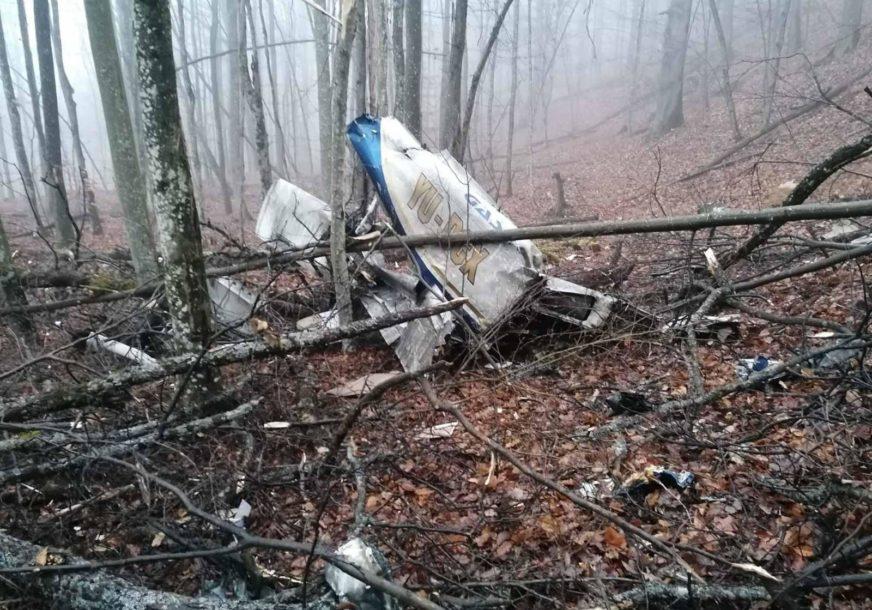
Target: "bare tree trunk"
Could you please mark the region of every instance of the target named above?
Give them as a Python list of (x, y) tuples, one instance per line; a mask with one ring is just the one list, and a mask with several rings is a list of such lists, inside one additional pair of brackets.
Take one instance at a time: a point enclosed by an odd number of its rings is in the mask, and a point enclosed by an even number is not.
[[(143, 123), (141, 102), (138, 92), (138, 81), (135, 51), (135, 42), (133, 34), (133, 17), (131, 0), (115, 0), (114, 5), (117, 13), (116, 40), (117, 54), (120, 58), (125, 84), (126, 98), (132, 122), (137, 154), (139, 158), (140, 168), (146, 164), (146, 154), (143, 135)], [(151, 179), (147, 172), (143, 172), (146, 187), (150, 187)], [(149, 209), (149, 215), (153, 212)]]
[(45, 135), (46, 192), (55, 225), (55, 243), (59, 248), (66, 249), (77, 247), (79, 229), (73, 224), (64, 181), (60, 131), (51, 36), (52, 27), (48, 0), (34, 0), (34, 15), (37, 49), (41, 86), (41, 96)]
[(658, 96), (658, 102), (653, 130), (656, 135), (661, 135), (684, 124), (683, 105), (683, 97), (685, 62), (688, 44), (689, 29), (693, 3), (692, 0), (670, 0), (661, 61), (660, 74), (658, 84), (661, 90)]
[[(353, 58), (355, 81), (353, 94), (354, 116), (358, 116), (367, 112), (367, 59), (366, 4), (365, 0), (360, 0), (358, 4), (355, 38), (353, 44)], [(358, 164), (354, 164), (352, 172), (352, 183), (351, 206), (356, 207), (366, 206), (366, 181), (365, 170)]]
[[(317, 89), (319, 120), (320, 168), (322, 179), (322, 192), (326, 195), (331, 195), (333, 184), (331, 176), (333, 165), (331, 160), (332, 156), (333, 126), (332, 114), (333, 96), (331, 88), (330, 33), (327, 16), (310, 7), (309, 12), (315, 43), (315, 50), (317, 74)], [(324, 8), (324, 0), (315, 0), (318, 5)]]
[(405, 121), (410, 132), (420, 140), (422, 124), (421, 107), (422, 40), (422, 0), (405, 0), (405, 25), (406, 47), (405, 59), (406, 63), (403, 100), (406, 113)]
[(24, 0), (18, 0), (18, 9), (19, 25), (25, 69), (31, 101), (32, 114), (34, 127), (36, 132), (40, 159), (45, 160), (45, 138), (42, 117), (39, 103), (40, 97), (35, 75), (25, 5)]
[(633, 126), (633, 113), (634, 103), (638, 96), (638, 77), (644, 22), (646, 4), (645, 0), (637, 0), (636, 20), (634, 25), (635, 35), (633, 39), (633, 45), (631, 67), (631, 102), (628, 107), (627, 124), (627, 132), (632, 134)]
[(733, 98), (730, 71), (729, 48), (717, 6), (716, 0), (709, 0), (709, 3), (716, 32), (722, 52), (722, 89), (733, 133), (734, 141), (738, 141), (742, 139), (742, 135), (738, 122), (737, 114)]
[(382, 0), (367, 0), (366, 8), (368, 33), (367, 38), (369, 101), (370, 111), (377, 115), (381, 115), (387, 111), (388, 102), (387, 52), (388, 46), (387, 3)]
[(246, 218), (247, 210), (244, 199), (245, 172), (244, 167), (244, 114), (241, 99), (242, 92), (241, 73), (239, 65), (241, 6), (239, 0), (224, 0), (224, 27), (228, 50), (232, 51), (228, 59), (228, 85), (227, 89), (228, 137), (227, 141), (231, 191), (239, 212), (241, 220)]
[(92, 55), (98, 82), (114, 171), (116, 188), (123, 211), (125, 228), (137, 279), (140, 284), (152, 283), (158, 275), (158, 268), (155, 260), (145, 181), (138, 156), (131, 115), (129, 110), (120, 58), (117, 49), (110, 0), (85, 0), (84, 4)]
[(781, 59), (790, 10), (791, 0), (779, 0), (778, 7), (778, 18), (775, 25), (777, 29), (775, 33), (770, 33), (770, 45), (767, 54), (766, 68), (764, 79), (763, 102), (764, 102), (762, 127), (766, 127), (771, 123)]
[(405, 121), (407, 104), (405, 97), (405, 90), (406, 86), (404, 36), (404, 19), (403, 0), (395, 0), (392, 13), (392, 42), (395, 77), (393, 115), (401, 121)]
[[(172, 319), (174, 340), (179, 351), (197, 352), (208, 347), (211, 331), (211, 315), (198, 217), (180, 117), (171, 33), (170, 0), (134, 0), (134, 21), (146, 143), (150, 173), (154, 175), (152, 197), (156, 213), (156, 239), (163, 261), (165, 294)], [(219, 378), (217, 369), (195, 372), (190, 387), (195, 394), (202, 396), (214, 391)]]
[[(16, 270), (13, 263), (11, 251), (1, 218), (0, 219), (0, 307), (6, 308), (13, 307), (23, 307), (27, 305), (27, 301), (25, 293), (19, 282)], [(26, 313), (9, 315), (10, 329), (17, 333), (21, 334), (25, 342), (30, 345), (35, 343), (35, 331), (32, 321)]]
[(330, 200), (332, 215), (330, 239), (331, 255), (331, 262), (337, 314), (340, 326), (352, 322), (352, 307), (345, 245), (346, 197), (344, 185), (346, 138), (345, 139), (348, 81), (352, 45), (356, 28), (357, 14), (359, 0), (351, 0), (347, 14), (342, 16), (343, 25), (334, 68), (333, 91), (333, 107), (334, 127), (332, 143), (333, 151), (332, 191)]
[(451, 27), (453, 11), (453, 0), (442, 0), (443, 7), (442, 20), (442, 54), (440, 83), (439, 112), (439, 124), (440, 134), (442, 129), (445, 101), (449, 95), (450, 79), (450, 69), (449, 71), (451, 48)]
[(15, 94), (7, 53), (4, 28), (0, 16), (0, 75), (2, 79), (13, 144), (17, 162), (17, 170), (21, 178), (25, 196), (32, 211), (39, 233), (44, 232), (44, 224), (39, 211), (38, 198), (28, 155), (25, 146), (18, 103)]
[[(271, 99), (273, 124), (275, 132), (276, 150), (276, 159), (285, 176), (290, 176), (288, 161), (287, 144), (281, 117), (283, 113), (280, 108), (276, 81), (277, 55), (275, 47), (268, 47), (272, 41), (271, 33), (275, 27), (267, 28), (267, 23), (263, 11), (263, 0), (259, 0), (258, 5), (264, 43), (267, 47), (265, 54), (267, 74)], [(275, 18), (274, 7), (271, 2), (270, 22), (273, 27), (275, 24)], [(290, 112), (294, 133), (296, 130), (295, 112)]]
[(95, 235), (102, 235), (103, 231), (95, 201), (95, 195), (88, 174), (79, 129), (78, 114), (74, 96), (74, 91), (67, 76), (63, 60), (62, 44), (58, 24), (60, 19), (57, 0), (52, 0), (51, 6), (53, 19), (52, 38), (54, 46), (54, 57), (58, 77), (67, 110), (72, 142), (72, 146), (77, 165), (85, 210), (92, 224), (92, 229)]
[(506, 16), (514, 0), (506, 0), (491, 31), (481, 58), (472, 78), (463, 116), (463, 121), (455, 135), (452, 142), (452, 153), (458, 161), (462, 162), (466, 148), (472, 118), (474, 111), (477, 92), (481, 78)]
[(837, 44), (837, 52), (840, 56), (854, 51), (859, 43), (862, 25), (862, 17), (864, 0), (842, 0), (842, 10), (839, 28), (839, 36)]
[[(261, 187), (261, 199), (265, 196), (272, 184), (272, 171), (269, 150), (269, 144), (264, 111), (257, 45), (256, 34), (250, 0), (243, 0), (241, 9), (239, 51), (239, 66), (244, 94), (255, 122), (255, 144)], [(247, 49), (246, 22), (251, 35), (253, 49), (249, 71)]]
[(4, 200), (10, 200), (14, 199), (15, 195), (12, 185), (12, 180), (9, 166), (10, 165), (6, 142), (5, 128), (1, 119), (0, 121), (0, 156), (3, 160), (0, 163), (2, 165), (2, 169), (4, 196)]
[(517, 95), (518, 85), (519, 41), (520, 31), (519, 32), (521, 6), (519, 2), (515, 8), (515, 13), (513, 25), (512, 52), (511, 77), (511, 82), (508, 114), (508, 124), (506, 162), (506, 196), (512, 196), (513, 192), (513, 152)]
[(463, 59), (466, 48), (466, 35), (468, 0), (457, 0), (454, 12), (448, 70), (448, 90), (441, 101), (442, 109), (440, 124), (440, 146), (444, 148), (451, 147), (460, 130), (461, 116), (461, 101), (463, 74)]
[(190, 145), (190, 157), (193, 170), (192, 176), (195, 195), (202, 200), (203, 189), (203, 174), (198, 142), (198, 133), (196, 115), (196, 96), (189, 72), (189, 55), (187, 49), (187, 36), (184, 4), (182, 0), (177, 0), (177, 35), (178, 47), (182, 64), (181, 69), (182, 85), (187, 99), (184, 105)]
[(216, 140), (217, 166), (217, 175), (225, 213), (229, 215), (233, 213), (232, 200), (232, 193), (227, 176), (226, 150), (223, 115), (223, 106), (221, 98), (222, 85), (223, 81), (218, 46), (219, 36), (222, 26), (220, 2), (213, 0), (210, 29), (210, 74), (213, 118)]

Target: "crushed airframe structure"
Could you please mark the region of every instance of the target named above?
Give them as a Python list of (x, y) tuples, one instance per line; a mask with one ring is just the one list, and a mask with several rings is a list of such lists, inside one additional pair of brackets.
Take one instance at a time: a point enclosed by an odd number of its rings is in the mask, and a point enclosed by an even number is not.
[[(469, 299), (459, 311), (416, 320), (380, 331), (385, 342), (392, 346), (405, 371), (417, 371), (430, 365), (439, 348), (452, 332), (480, 335), (510, 317), (523, 304), (530, 306), (535, 315), (582, 329), (597, 329), (610, 318), (618, 301), (610, 296), (542, 273), (542, 255), (530, 240), (482, 244), (463, 243), (461, 239), (455, 247), (427, 246), (407, 249), (416, 269), (414, 274), (389, 269), (380, 253), (350, 255), (369, 283), (357, 301), (371, 317), (461, 297)], [(393, 230), (398, 236), (443, 235), (461, 236), (473, 232), (517, 228), (497, 207), (489, 195), (447, 151), (429, 152), (397, 119), (362, 116), (348, 126), (348, 137), (373, 184)], [(288, 182), (279, 179), (265, 196), (255, 230), (267, 246), (304, 249), (326, 240), (331, 218), (328, 204)], [(335, 316), (328, 312), (299, 321), (299, 328), (335, 324)], [(313, 260), (311, 270), (326, 276), (330, 271), (325, 259)], [(371, 205), (355, 233), (365, 233), (371, 226), (367, 221), (375, 207)]]

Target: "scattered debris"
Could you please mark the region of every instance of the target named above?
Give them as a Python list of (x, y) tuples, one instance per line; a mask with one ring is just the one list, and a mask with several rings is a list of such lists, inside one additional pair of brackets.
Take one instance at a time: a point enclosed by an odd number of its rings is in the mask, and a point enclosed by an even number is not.
[(370, 391), (379, 384), (386, 382), (402, 374), (400, 371), (390, 371), (383, 373), (376, 373), (368, 374), (327, 391), (328, 395), (339, 397), (355, 397), (360, 396)]
[[(764, 372), (776, 366), (783, 364), (781, 360), (773, 360), (759, 354), (756, 358), (750, 358), (740, 359), (735, 367), (737, 377), (742, 381), (748, 380), (752, 374)], [(772, 379), (778, 379), (785, 375), (782, 373)]]
[(160, 369), (160, 365), (156, 359), (141, 350), (121, 342), (110, 339), (104, 335), (100, 334), (92, 334), (87, 338), (86, 343), (87, 347), (95, 351), (106, 351), (122, 357), (150, 370), (156, 370)]
[[(694, 327), (698, 339), (716, 339), (722, 343), (740, 338), (741, 318), (740, 314), (727, 314), (723, 315), (711, 315), (701, 316)], [(692, 315), (688, 314), (679, 317), (663, 326), (661, 330), (665, 333), (672, 333), (683, 336), (687, 331), (687, 326)]]
[(645, 395), (632, 392), (618, 391), (604, 398), (603, 401), (610, 407), (612, 415), (623, 415), (628, 414), (633, 415), (650, 412), (654, 405), (649, 401)]
[(627, 497), (637, 502), (652, 492), (665, 488), (680, 491), (688, 490), (695, 483), (695, 475), (688, 471), (675, 471), (656, 466), (647, 466), (643, 472), (633, 474), (624, 481), (614, 495), (618, 497)]
[(441, 438), (450, 438), (454, 433), (459, 423), (455, 421), (436, 425), (426, 429), (414, 437), (420, 440), (431, 440)]
[[(331, 564), (326, 567), (325, 578), (328, 584), (340, 602), (350, 602), (360, 608), (374, 609), (389, 608), (393, 606), (392, 598), (374, 591), (365, 583), (342, 571)], [(336, 556), (363, 571), (387, 578), (391, 577), (389, 565), (383, 554), (376, 548), (355, 537), (347, 541), (337, 549)]]
[(852, 341), (847, 342), (845, 346), (825, 353), (817, 362), (815, 368), (820, 371), (825, 372), (839, 371), (847, 368), (851, 368), (861, 360), (865, 351), (866, 342), (862, 339), (857, 339)]
[(220, 277), (208, 279), (208, 290), (215, 318), (219, 324), (240, 334), (251, 335), (253, 331), (245, 322), (253, 315), (258, 299), (257, 295), (250, 291), (240, 281), (227, 277)]
[(245, 520), (251, 513), (252, 507), (246, 500), (242, 499), (238, 507), (232, 509), (221, 511), (220, 516), (233, 525), (240, 528), (245, 528)]

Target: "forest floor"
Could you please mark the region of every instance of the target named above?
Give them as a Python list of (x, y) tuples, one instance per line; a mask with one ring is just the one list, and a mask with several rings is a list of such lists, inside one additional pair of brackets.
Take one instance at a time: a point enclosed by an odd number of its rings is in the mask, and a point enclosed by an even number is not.
[[(840, 539), (870, 534), (868, 499), (831, 492), (830, 483), (870, 491), (872, 384), (864, 366), (836, 374), (802, 367), (779, 381), (717, 400), (700, 410), (669, 417), (643, 417), (625, 430), (590, 439), (588, 432), (613, 420), (602, 398), (617, 391), (640, 392), (655, 404), (687, 397), (692, 390), (681, 340), (656, 328), (557, 339), (541, 344), (507, 368), (495, 370), (480, 362), (432, 376), (436, 395), (457, 405), (472, 423), (529, 465), (581, 495), (595, 500), (663, 541), (693, 546), (735, 563), (752, 563), (782, 578), (831, 553)], [(425, 429), (455, 418), (434, 408), (413, 380), (366, 408), (350, 436), (366, 476), (366, 537), (385, 553), (398, 582), (424, 595), (448, 585), (456, 595), (512, 592), (515, 607), (587, 606), (642, 579), (685, 584), (685, 576), (674, 563), (603, 520), (527, 478), (459, 427), (447, 438), (420, 438)], [(246, 528), (270, 537), (343, 543), (354, 525), (357, 482), (347, 465), (319, 474), (313, 469), (332, 441), (338, 424), (359, 399), (331, 397), (327, 390), (363, 375), (399, 369), (392, 350), (363, 340), (345, 352), (337, 347), (224, 368), (226, 384), (239, 386), (239, 399), (265, 397), (252, 415), (185, 443), (151, 447), (138, 458), (181, 484), (205, 509), (226, 510), (227, 486), (244, 471), (243, 499), (254, 508)], [(694, 213), (703, 203), (752, 209), (780, 203), (785, 182), (798, 180), (816, 162), (869, 127), (832, 107), (799, 119), (733, 156), (739, 161), (686, 182), (679, 180), (731, 146), (720, 97), (712, 92), (709, 113), (700, 103), (688, 106), (687, 126), (657, 139), (619, 132), (619, 119), (592, 133), (538, 147), (532, 159), (518, 157), (514, 196), (499, 201), (519, 226), (549, 218), (555, 204), (552, 173), (559, 170), (567, 181), (568, 216), (598, 215), (601, 220)], [(39, 544), (63, 547), (88, 558), (104, 559), (177, 549), (215, 536), (168, 495), (135, 487), (61, 518), (57, 511), (129, 483), (129, 475), (97, 463), (89, 469), (5, 491), (0, 516), (5, 529)], [(632, 274), (616, 289), (626, 299), (669, 320), (687, 278), (687, 260), (699, 261), (703, 242), (722, 252), (737, 242), (744, 230), (699, 233), (691, 259), (686, 235), (573, 240), (542, 244), (553, 275), (575, 278), (602, 268), (621, 241), (621, 262), (633, 262)], [(779, 315), (820, 317), (856, 329), (866, 324), (868, 258), (761, 288), (747, 304)], [(701, 338), (697, 356), (707, 390), (734, 382), (738, 359), (760, 356), (783, 360), (833, 339), (818, 328), (772, 323), (742, 312), (731, 334)], [(194, 594), (213, 588), (220, 567), (202, 560), (124, 568), (125, 577), (151, 586)], [(28, 393), (86, 377), (113, 364), (103, 356), (73, 353), (74, 362), (42, 362), (31, 375), (4, 381), (5, 395)], [(620, 483), (650, 465), (693, 472), (696, 484), (687, 492), (662, 489), (634, 502), (613, 493)], [(71, 330), (94, 327), (120, 313), (116, 305), (37, 316), (46, 350), (68, 343)], [(830, 180), (813, 198), (820, 201), (872, 198), (872, 162), (866, 159)], [(96, 408), (92, 422), (159, 418), (172, 389), (159, 384), (139, 388), (123, 413)], [(807, 249), (782, 242), (730, 271), (735, 281), (814, 258)], [(292, 587), (305, 572), (307, 557), (257, 550), (250, 553), (274, 587)], [(690, 552), (683, 557), (709, 584), (766, 583)], [(813, 607), (868, 607), (869, 588), (827, 589), (810, 599)], [(822, 82), (835, 83), (858, 71), (872, 54), (867, 45), (852, 62), (835, 62), (818, 70)], [(784, 107), (804, 103), (812, 94), (798, 58), (785, 89)], [(87, 237), (89, 247), (103, 252), (123, 242), (119, 213), (108, 211), (105, 237)], [(14, 237), (21, 267), (44, 265), (47, 257), (35, 238)], [(755, 131), (755, 95), (742, 88), (736, 92), (744, 133)], [(858, 87), (838, 102), (862, 116), (871, 117), (872, 99)], [(819, 237), (832, 226), (825, 222), (790, 227), (784, 234)], [(4, 346), (0, 371), (21, 363), (14, 345)], [(206, 229), (206, 249), (230, 249), (221, 235)], [(300, 285), (296, 274), (275, 281), (270, 294)], [(853, 574), (871, 570), (868, 557), (844, 568)], [(577, 112), (592, 117), (604, 112), (600, 102)], [(293, 326), (276, 315), (269, 320), (277, 332)], [(24, 212), (3, 206), (4, 221), (12, 213), (26, 226)], [(246, 276), (253, 284), (273, 277), (261, 271)], [(46, 289), (42, 299), (62, 298), (63, 289)], [(217, 224), (233, 227), (233, 220), (217, 216)], [(269, 422), (290, 422), (286, 428), (264, 426)], [(806, 488), (825, 489), (811, 500)]]

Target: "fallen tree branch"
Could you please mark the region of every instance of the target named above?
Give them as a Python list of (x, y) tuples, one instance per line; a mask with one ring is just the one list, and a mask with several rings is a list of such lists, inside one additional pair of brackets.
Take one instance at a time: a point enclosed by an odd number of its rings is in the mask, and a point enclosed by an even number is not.
[(52, 391), (31, 397), (9, 400), (0, 402), (0, 419), (14, 419), (31, 418), (39, 414), (88, 405), (127, 388), (158, 380), (173, 375), (183, 373), (199, 360), (199, 365), (205, 367), (221, 366), (246, 360), (260, 359), (290, 353), (317, 346), (322, 346), (420, 318), (428, 317), (457, 309), (468, 301), (465, 297), (432, 306), (407, 310), (376, 318), (357, 321), (341, 328), (303, 331), (284, 335), (269, 343), (255, 340), (220, 346), (209, 351), (201, 359), (200, 354), (184, 354), (161, 360), (158, 367), (134, 367), (77, 385), (65, 386)]
[[(842, 147), (833, 152), (825, 159), (817, 165), (804, 177), (782, 202), (782, 207), (789, 207), (803, 204), (826, 180), (840, 169), (866, 155), (872, 147), (872, 133), (866, 135), (856, 142)], [(769, 238), (782, 226), (783, 222), (777, 221), (765, 226), (726, 256), (720, 262), (723, 268), (727, 268), (746, 257)]]
[[(395, 237), (379, 236), (374, 244), (372, 240), (348, 242), (346, 252), (380, 251), (428, 246), (441, 246), (447, 248), (476, 243), (499, 243), (531, 239), (570, 239), (584, 237), (613, 235), (665, 233), (677, 231), (694, 231), (702, 229), (727, 226), (766, 225), (776, 222), (827, 220), (872, 216), (872, 199), (859, 201), (772, 208), (753, 211), (732, 211), (715, 213), (617, 221), (601, 221), (567, 224), (522, 227), (509, 230)], [(280, 254), (255, 258), (230, 266), (208, 269), (206, 273), (208, 277), (228, 276), (272, 266), (278, 266), (329, 255), (329, 245), (319, 245), (301, 250), (289, 250)], [(0, 309), (0, 316), (15, 314), (53, 311), (89, 303), (106, 303), (138, 296), (150, 296), (159, 285), (155, 284), (116, 293), (82, 297), (47, 303)]]

